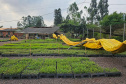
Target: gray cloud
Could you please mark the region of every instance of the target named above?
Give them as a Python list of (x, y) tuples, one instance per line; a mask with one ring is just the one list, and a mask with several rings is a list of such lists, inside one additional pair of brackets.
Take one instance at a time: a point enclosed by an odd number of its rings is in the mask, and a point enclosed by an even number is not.
[[(53, 1), (49, 0), (0, 0), (0, 22), (3, 21), (17, 20), (21, 19), (22, 16), (26, 16), (29, 15), (34, 16), (43, 15), (45, 16), (43, 16), (44, 20), (47, 25), (52, 25), (53, 23), (54, 17), (54, 13), (50, 14), (47, 13), (55, 12), (54, 11), (54, 9), (61, 8), (61, 9), (68, 8), (70, 4), (74, 2), (75, 1), (78, 3), (86, 1), (86, 2), (90, 2), (91, 0), (51, 0)], [(110, 12), (111, 13), (115, 11), (122, 12), (126, 12), (124, 9), (126, 8), (126, 6), (110, 6), (112, 5), (109, 6)], [(18, 22), (3, 22), (5, 23), (0, 23), (0, 25), (3, 25), (5, 27), (9, 27), (11, 26), (16, 27), (16, 23)], [(113, 3), (113, 0), (109, 0), (109, 4), (124, 4), (126, 3), (125, 0), (119, 0), (121, 1), (115, 0), (114, 1)], [(81, 9), (83, 9), (84, 5), (89, 6), (89, 3), (84, 3), (82, 4), (77, 6)], [(62, 10), (62, 15), (64, 18), (67, 14), (67, 10)], [(49, 14), (47, 15), (44, 14)]]

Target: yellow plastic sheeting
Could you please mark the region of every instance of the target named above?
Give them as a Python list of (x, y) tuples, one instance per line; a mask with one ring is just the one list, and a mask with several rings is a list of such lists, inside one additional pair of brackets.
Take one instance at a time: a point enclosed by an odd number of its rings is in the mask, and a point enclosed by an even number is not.
[(18, 41), (18, 38), (13, 35), (14, 36), (10, 36), (12, 37), (8, 40), (14, 41)]
[(57, 39), (57, 37), (53, 32), (52, 36), (53, 34), (53, 38)]
[(61, 34), (60, 37), (60, 39), (66, 43), (66, 44), (71, 46), (72, 45), (73, 46), (78, 44), (82, 42), (73, 42), (68, 39), (65, 35)]
[(100, 39), (100, 42), (103, 47), (106, 51), (114, 51), (120, 48), (120, 47), (124, 44), (114, 39)]
[(87, 41), (87, 43), (82, 46), (84, 46), (88, 48), (94, 49), (98, 49), (102, 48), (102, 46), (99, 40), (95, 40), (95, 38), (90, 39), (86, 38), (87, 39), (82, 41), (82, 42)]
[(57, 36), (61, 38), (60, 39), (66, 43), (68, 45), (73, 46), (86, 41), (88, 42), (83, 45), (84, 46), (88, 48), (95, 49), (99, 49), (103, 47), (106, 51), (109, 51), (113, 53), (120, 53), (126, 51), (126, 41), (122, 42), (119, 41), (114, 39), (103, 39), (95, 40), (95, 38), (90, 39), (86, 38), (86, 40), (84, 40), (81, 42), (73, 42), (68, 39), (65, 35), (62, 34)]
[(125, 52), (126, 50), (126, 42), (125, 40), (122, 44), (122, 46), (118, 49), (114, 51), (111, 52), (113, 53), (118, 53)]

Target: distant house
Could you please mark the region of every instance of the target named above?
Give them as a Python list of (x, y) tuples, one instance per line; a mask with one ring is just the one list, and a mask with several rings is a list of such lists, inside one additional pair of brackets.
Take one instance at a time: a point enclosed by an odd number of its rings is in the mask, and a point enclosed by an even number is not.
[(13, 34), (14, 35), (19, 38), (23, 36), (23, 35), (24, 34), (20, 33), (15, 32), (19, 29), (17, 28), (0, 28), (0, 37), (4, 38), (3, 37), (5, 38), (8, 37), (10, 38)]
[(56, 32), (58, 32), (56, 31), (60, 28), (58, 27), (43, 27), (39, 28), (29, 27), (30, 28), (26, 28), (19, 32), (25, 34), (26, 34), (26, 39), (30, 39), (39, 38), (43, 39), (47, 38), (52, 37), (52, 34)]
[(13, 35), (16, 35), (14, 36), (18, 37), (23, 35), (19, 33), (16, 33), (17, 28), (0, 28), (0, 37), (5, 37), (3, 38), (9, 37)]

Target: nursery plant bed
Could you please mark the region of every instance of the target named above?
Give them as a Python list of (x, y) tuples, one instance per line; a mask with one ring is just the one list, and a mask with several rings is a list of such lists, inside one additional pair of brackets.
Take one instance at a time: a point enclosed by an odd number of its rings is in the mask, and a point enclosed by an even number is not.
[(10, 57), (10, 54), (1, 54), (2, 57)]
[(94, 77), (105, 77), (106, 75), (106, 73), (95, 73), (91, 74), (92, 79)]
[(51, 73), (53, 74), (51, 74), (41, 73), (39, 74), (39, 78), (55, 78), (56, 76), (56, 74)]
[(42, 56), (42, 54), (32, 54), (32, 56)]
[(105, 74), (107, 75), (105, 76), (110, 77), (116, 77), (121, 76), (121, 72), (110, 72)]
[(38, 79), (39, 77), (39, 75), (37, 74), (31, 74), (27, 75), (21, 74), (21, 78), (24, 79)]
[(30, 54), (18, 54), (19, 57), (30, 56)]
[(20, 79), (21, 78), (21, 74), (9, 75), (3, 74), (2, 77), (2, 79)]
[(57, 78), (73, 78), (74, 75), (72, 74), (57, 74)]
[(83, 74), (74, 74), (74, 78), (87, 78), (91, 77), (91, 74), (89, 73), (85, 73)]
[(20, 54), (10, 54), (11, 57), (14, 57), (12, 56), (16, 57)]
[(3, 74), (0, 74), (0, 79), (1, 79)]

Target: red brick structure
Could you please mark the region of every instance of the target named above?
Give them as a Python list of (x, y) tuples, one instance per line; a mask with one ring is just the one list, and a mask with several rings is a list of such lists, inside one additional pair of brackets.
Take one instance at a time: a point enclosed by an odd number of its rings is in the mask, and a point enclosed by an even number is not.
[(13, 35), (15, 35), (17, 37), (22, 37), (24, 35), (21, 33), (16, 33), (17, 28), (0, 28), (0, 37), (5, 37), (3, 38), (9, 37), (9, 38)]

